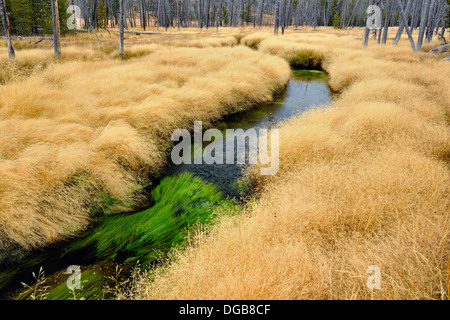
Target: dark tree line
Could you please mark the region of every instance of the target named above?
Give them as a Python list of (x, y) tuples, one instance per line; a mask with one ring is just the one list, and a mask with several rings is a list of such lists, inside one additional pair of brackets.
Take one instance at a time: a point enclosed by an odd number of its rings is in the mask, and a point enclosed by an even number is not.
[[(46, 34), (52, 34), (53, 30), (52, 19), (52, 0), (1, 0), (6, 2), (6, 7), (10, 24), (11, 33), (17, 35), (28, 35), (38, 31)], [(60, 26), (62, 34), (68, 32), (66, 21), (70, 15), (67, 12), (68, 5), (70, 0), (58, 0), (58, 11), (61, 22)], [(1, 28), (1, 33), (3, 33), (3, 28)]]

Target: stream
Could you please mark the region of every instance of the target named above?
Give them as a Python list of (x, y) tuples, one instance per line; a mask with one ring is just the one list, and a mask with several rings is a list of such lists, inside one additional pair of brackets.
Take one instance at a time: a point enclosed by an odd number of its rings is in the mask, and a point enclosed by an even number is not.
[[(249, 129), (272, 128), (281, 122), (307, 110), (315, 106), (328, 105), (331, 99), (331, 94), (328, 86), (326, 82), (327, 77), (323, 72), (310, 70), (294, 70), (290, 80), (286, 88), (278, 98), (272, 102), (261, 104), (249, 110), (235, 113), (226, 116), (220, 121), (214, 124), (214, 128), (224, 131), (228, 129), (241, 129), (245, 130)], [(197, 164), (191, 164), (173, 165), (167, 170), (171, 176), (185, 172), (189, 172), (205, 181), (216, 185), (226, 196), (238, 198), (241, 190), (237, 190), (235, 183), (243, 176), (248, 165), (224, 164), (205, 164), (204, 161), (201, 165)], [(204, 147), (210, 143), (211, 142), (204, 142)], [(246, 144), (247, 151), (249, 148), (247, 139)], [(225, 150), (226, 139), (223, 142)]]
[[(171, 165), (166, 168), (158, 185), (150, 191), (152, 206), (138, 212), (108, 216), (94, 222), (91, 228), (81, 235), (0, 265), (0, 299), (23, 299), (42, 298), (59, 300), (64, 299), (100, 299), (113, 297), (113, 293), (104, 288), (113, 287), (129, 278), (138, 261), (140, 266), (159, 262), (158, 258), (165, 253), (174, 245), (182, 243), (187, 234), (185, 229), (199, 223), (207, 223), (215, 208), (219, 206), (225, 207), (229, 211), (239, 211), (239, 199), (250, 193), (252, 187), (245, 180), (244, 172), (248, 165), (224, 164), (191, 164)], [(330, 104), (331, 93), (327, 84), (327, 77), (325, 73), (318, 71), (295, 70), (283, 93), (272, 102), (261, 104), (249, 110), (233, 113), (224, 117), (221, 121), (214, 123), (213, 127), (223, 132), (227, 129), (273, 128), (282, 121), (290, 118), (315, 106)], [(80, 289), (68, 290), (66, 282), (70, 276), (76, 285), (76, 273), (67, 272), (68, 266), (79, 266), (82, 271)], [(22, 282), (30, 285), (31, 289), (23, 288)], [(44, 273), (38, 274), (41, 265)]]

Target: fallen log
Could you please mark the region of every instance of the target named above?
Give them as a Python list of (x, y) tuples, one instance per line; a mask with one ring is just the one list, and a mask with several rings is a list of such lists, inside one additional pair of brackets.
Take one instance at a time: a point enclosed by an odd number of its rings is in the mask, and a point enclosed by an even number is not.
[[(132, 31), (124, 31), (124, 33), (133, 34), (142, 34), (147, 35), (158, 34), (158, 32), (150, 32)], [(114, 33), (119, 33), (119, 31), (112, 30), (108, 30), (106, 27), (105, 30), (109, 33), (113, 32)], [(78, 31), (78, 29), (73, 31), (78, 32), (90, 32), (87, 30), (79, 29)]]
[[(19, 40), (32, 40), (44, 38), (42, 39), (47, 40), (53, 39), (49, 37), (37, 37), (39, 36), (31, 37), (16, 36), (12, 36), (12, 39)], [(0, 37), (1, 39), (5, 39), (5, 37), (3, 36)]]
[(433, 49), (429, 51), (432, 52), (437, 53), (444, 52), (450, 50), (450, 44), (446, 44), (446, 45), (441, 46)]
[(32, 46), (37, 44), (47, 39), (44, 38), (43, 38), (39, 39), (39, 40), (29, 44), (28, 46)]
[(129, 31), (125, 31), (125, 33), (130, 33), (138, 35), (142, 34), (146, 35), (145, 34), (147, 35), (158, 34), (157, 32), (145, 32)]
[(93, 32), (95, 35), (97, 39), (99, 46), (101, 44), (100, 40), (96, 32), (94, 27), (91, 27)]
[[(149, 35), (158, 34), (158, 32), (147, 32), (131, 31), (124, 31), (124, 33), (139, 35), (143, 34), (145, 35)], [(114, 32), (119, 33), (119, 31), (111, 30), (111, 32)]]

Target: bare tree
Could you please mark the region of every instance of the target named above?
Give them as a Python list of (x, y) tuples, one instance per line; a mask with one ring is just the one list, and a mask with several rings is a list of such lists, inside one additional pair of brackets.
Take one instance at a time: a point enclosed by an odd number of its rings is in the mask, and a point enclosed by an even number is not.
[[(393, 42), (393, 45), (397, 45), (400, 39), (405, 27), (403, 20), (403, 19), (400, 18), (400, 25), (397, 33), (395, 38)], [(406, 6), (405, 13), (406, 16), (410, 16), (409, 15), (410, 10), (411, 12), (412, 0), (408, 0), (408, 2)], [(401, 6), (399, 10), (403, 10)]]
[(386, 8), (385, 17), (385, 21), (382, 38), (381, 44), (386, 44), (387, 37), (390, 20), (391, 12), (391, 7), (392, 5), (390, 0), (386, 1)]
[(178, 1), (180, 0), (176, 0), (176, 6), (177, 22), (177, 26), (179, 32), (180, 30), (180, 24), (179, 9), (179, 3)]
[(59, 17), (58, 4), (58, 0), (51, 0), (52, 13), (53, 21), (53, 41), (54, 51), (55, 57), (59, 58), (61, 57), (61, 53), (60, 32), (60, 24)]
[(420, 25), (419, 32), (419, 36), (417, 42), (416, 51), (420, 51), (422, 47), (424, 35), (425, 33), (425, 29), (427, 25), (428, 18), (431, 0), (424, 0), (424, 3), (422, 8)]
[(90, 22), (91, 30), (95, 29), (97, 26), (97, 14), (98, 4), (98, 0), (94, 0), (91, 2), (90, 11)]
[(436, 0), (432, 0), (430, 4), (429, 14), (428, 16), (427, 23), (427, 27), (425, 36), (425, 40), (426, 42), (430, 42), (432, 38), (433, 34), (434, 18), (436, 14), (437, 7), (437, 3)]
[(160, 20), (160, 12), (161, 0), (158, 0), (157, 7), (157, 18), (156, 16), (157, 24), (157, 32), (159, 32)]
[[(369, 28), (366, 23), (365, 33), (364, 35), (363, 46), (366, 47), (367, 47), (369, 39), (370, 32), (370, 28)], [(370, 0), (369, 3), (369, 5), (373, 5), (374, 1), (372, 0)]]
[(259, 3), (259, 12), (258, 16), (259, 20), (259, 28), (261, 31), (263, 17), (264, 1), (265, 0), (260, 0)]
[(397, 0), (397, 3), (400, 9), (401, 16), (402, 22), (403, 20), (404, 27), (408, 35), (408, 37), (410, 41), (410, 43), (413, 49), (417, 51), (418, 50), (416, 44), (415, 46), (414, 40), (412, 36), (412, 33), (408, 25), (408, 21), (406, 17), (405, 11), (402, 9), (402, 5), (400, 0)]
[(145, 0), (141, 0), (141, 26), (145, 32), (146, 29), (146, 22), (145, 5)]
[(120, 57), (123, 57), (124, 55), (124, 12), (125, 8), (124, 7), (124, 1), (126, 0), (119, 0), (120, 4), (119, 19), (119, 53)]
[(279, 24), (280, 10), (280, 0), (277, 0), (276, 3), (275, 10), (275, 14), (274, 19), (275, 17), (274, 26), (274, 34), (277, 35), (278, 33)]
[(206, 16), (205, 20), (206, 24), (206, 30), (208, 30), (209, 24), (210, 12), (210, 8), (211, 0), (207, 0), (206, 7)]
[(15, 58), (15, 52), (11, 37), (10, 27), (6, 9), (6, 0), (0, 0), (1, 3), (0, 8), (2, 18), (2, 22), (7, 43), (8, 50), (9, 56), (9, 58), (12, 62)]

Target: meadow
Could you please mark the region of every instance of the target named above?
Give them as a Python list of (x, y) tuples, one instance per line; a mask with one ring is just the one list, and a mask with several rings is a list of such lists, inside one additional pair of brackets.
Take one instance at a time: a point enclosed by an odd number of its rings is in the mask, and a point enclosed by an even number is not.
[[(236, 108), (249, 108), (254, 104), (270, 100), (288, 81), (291, 68), (324, 69), (329, 75), (329, 87), (338, 94), (331, 104), (304, 113), (280, 125), (280, 169), (276, 176), (260, 176), (258, 165), (250, 169), (247, 175), (254, 186), (253, 196), (238, 214), (221, 214), (216, 223), (200, 229), (191, 236), (189, 246), (173, 251), (165, 264), (133, 280), (131, 288), (118, 294), (118, 299), (448, 299), (450, 294), (449, 277), (450, 242), (449, 195), (450, 116), (449, 61), (441, 61), (445, 55), (426, 52), (439, 44), (437, 40), (414, 53), (405, 37), (395, 46), (379, 46), (372, 40), (367, 48), (362, 47), (363, 30), (344, 31), (317, 29), (287, 30), (284, 35), (273, 36), (268, 29), (258, 33), (246, 28), (235, 34), (228, 32), (222, 34), (189, 32), (161, 34), (153, 38), (129, 36), (127, 60), (119, 61), (114, 46), (102, 37), (102, 45), (98, 46), (81, 37), (68, 39), (66, 59), (49, 63), (50, 48), (23, 49), (11, 71), (1, 73), (4, 87), (0, 87), (0, 242), (5, 251), (13, 244), (27, 249), (44, 245), (73, 234), (89, 225), (93, 203), (105, 214), (104, 197), (117, 199), (115, 210), (125, 210), (127, 201), (138, 202), (140, 181), (148, 183), (148, 172), (160, 169), (164, 164), (170, 132), (195, 120), (214, 121)], [(366, 269), (373, 264), (381, 269), (381, 290), (368, 290)], [(396, 32), (393, 28), (387, 38), (392, 41)]]

